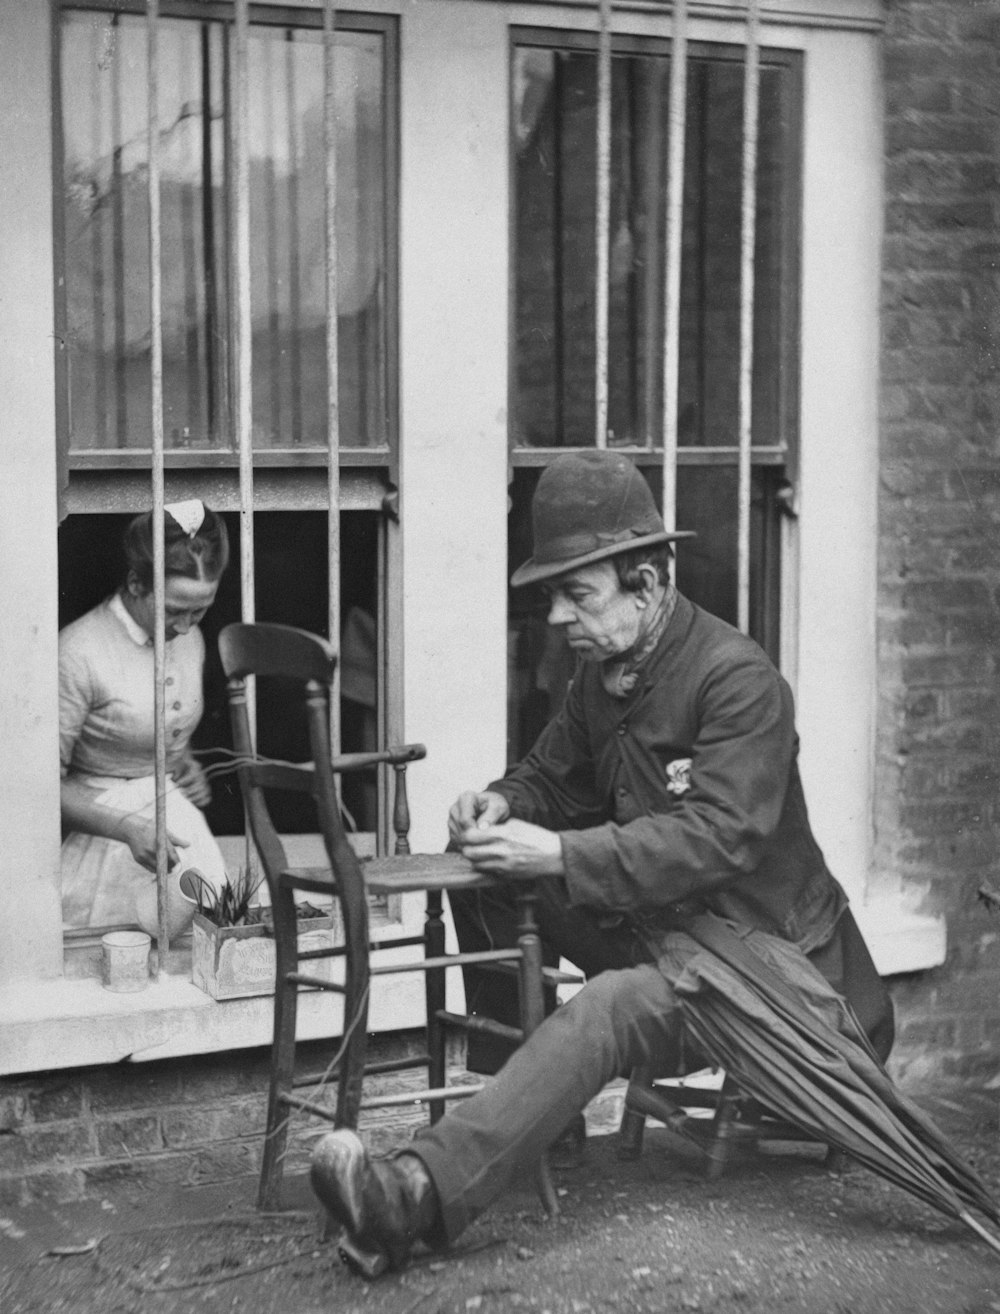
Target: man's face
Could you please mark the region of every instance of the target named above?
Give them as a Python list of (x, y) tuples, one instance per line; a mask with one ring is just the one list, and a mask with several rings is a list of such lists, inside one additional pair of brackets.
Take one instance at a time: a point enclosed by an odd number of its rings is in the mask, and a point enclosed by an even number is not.
[(637, 642), (648, 602), (643, 595), (622, 590), (613, 564), (606, 560), (585, 566), (550, 581), (544, 585), (549, 601), (548, 623), (563, 630), (569, 646), (584, 660), (604, 661), (626, 652)]

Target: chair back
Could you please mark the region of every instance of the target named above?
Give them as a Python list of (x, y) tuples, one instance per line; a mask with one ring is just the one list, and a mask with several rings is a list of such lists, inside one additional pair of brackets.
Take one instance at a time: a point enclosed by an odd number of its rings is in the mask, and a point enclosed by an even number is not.
[(313, 680), (328, 687), (331, 682), (337, 658), (333, 647), (324, 639), (307, 631), (284, 625), (256, 623), (235, 623), (225, 626), (219, 636), (219, 651), (227, 679), (242, 678), (251, 675), (286, 677), (303, 681)]
[[(348, 962), (359, 966), (359, 971), (348, 973), (348, 989), (345, 1001), (345, 1027), (353, 1023), (364, 1033), (368, 978), (368, 902), (360, 863), (345, 834), (332, 758), (329, 724), (330, 690), (337, 656), (327, 640), (302, 630), (274, 624), (235, 623), (225, 627), (219, 635), (219, 649), (225, 673), (238, 775), (251, 833), (261, 857), (271, 897), (281, 970), (279, 910), (290, 908), (290, 893), (280, 880), (288, 868), (287, 855), (268, 808), (265, 791), (276, 788), (309, 793), (313, 797), (331, 871), (331, 892), (338, 898), (343, 918)], [(309, 736), (311, 761), (300, 764), (257, 762), (247, 705), (246, 681), (249, 676), (283, 677), (301, 683)]]

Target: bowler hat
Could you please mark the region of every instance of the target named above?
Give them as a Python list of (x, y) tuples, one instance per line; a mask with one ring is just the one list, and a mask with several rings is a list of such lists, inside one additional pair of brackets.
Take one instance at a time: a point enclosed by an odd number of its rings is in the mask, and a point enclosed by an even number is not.
[(534, 555), (516, 570), (510, 582), (515, 587), (531, 584), (631, 550), (693, 536), (690, 531), (666, 531), (647, 482), (633, 462), (622, 453), (604, 449), (593, 449), (559, 455), (546, 468), (540, 477), (532, 502)]

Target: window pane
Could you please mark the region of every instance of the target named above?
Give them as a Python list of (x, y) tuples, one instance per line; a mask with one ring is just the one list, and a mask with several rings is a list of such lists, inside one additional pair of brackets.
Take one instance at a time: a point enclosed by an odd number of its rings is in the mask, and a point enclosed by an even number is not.
[[(521, 445), (593, 446), (594, 432), (597, 58), (594, 51), (521, 46), (514, 52), (515, 246), (514, 443)], [(737, 441), (740, 225), (743, 68), (730, 57), (697, 54), (689, 60), (683, 236), (679, 423), (681, 445), (731, 445)], [(609, 291), (609, 444), (661, 445), (669, 79), (669, 58), (664, 54), (617, 53), (612, 60), (612, 126)], [(772, 64), (761, 69), (755, 319), (754, 433), (756, 443), (777, 444), (787, 438), (788, 320), (793, 180), (789, 166), (794, 128), (790, 68)]]
[[(140, 15), (63, 13), (61, 60), (68, 411), (71, 450), (148, 448), (151, 444), (146, 21)], [(260, 448), (326, 447), (324, 148), (321, 36), (317, 30), (254, 25), (250, 45), (250, 188), (254, 445)], [(166, 18), (159, 25), (164, 388), (166, 444), (168, 448), (232, 449), (232, 284), (231, 28), (224, 23)], [(385, 384), (385, 281), (386, 181), (384, 36), (378, 32), (337, 33), (338, 300), (341, 445), (368, 446), (387, 443)]]
[[(322, 37), (318, 31), (258, 28), (251, 44), (249, 78), (252, 89), (250, 144), (255, 446), (324, 446), (327, 440), (326, 365), (325, 182)], [(338, 308), (341, 442), (345, 447), (386, 443), (383, 334), (384, 316), (384, 188), (385, 170), (382, 38), (376, 34), (339, 33), (336, 63), (337, 157)]]

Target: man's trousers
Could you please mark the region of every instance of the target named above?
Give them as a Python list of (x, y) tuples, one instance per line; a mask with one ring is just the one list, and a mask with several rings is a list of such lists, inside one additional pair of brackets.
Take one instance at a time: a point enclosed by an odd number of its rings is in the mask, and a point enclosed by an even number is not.
[[(445, 1237), (451, 1241), (514, 1180), (526, 1179), (545, 1150), (605, 1084), (642, 1066), (665, 1076), (706, 1066), (687, 1036), (674, 990), (655, 965), (656, 950), (628, 925), (602, 926), (585, 911), (567, 908), (558, 882), (541, 882), (538, 913), (540, 929), (551, 962), (563, 954), (588, 975), (588, 982), (573, 998), (550, 1014), (534, 1034), (508, 1057), (502, 1050), (480, 1048), (478, 1070), (499, 1074), (481, 1093), (460, 1102), (437, 1124), (419, 1132), (407, 1150), (420, 1156), (438, 1192)], [(849, 1001), (881, 1058), (887, 1057), (893, 1038), (892, 1004), (850, 912), (843, 913), (829, 942), (808, 956), (815, 967)], [(452, 903), (463, 949), (510, 943), (517, 937), (513, 905), (502, 889), (473, 893)], [(508, 977), (466, 974), (469, 1009), (518, 1026), (517, 997)]]

